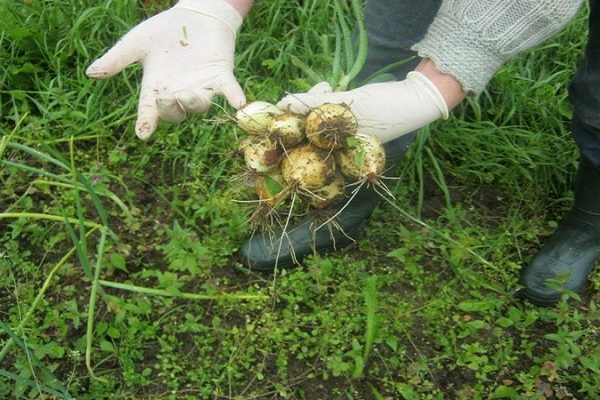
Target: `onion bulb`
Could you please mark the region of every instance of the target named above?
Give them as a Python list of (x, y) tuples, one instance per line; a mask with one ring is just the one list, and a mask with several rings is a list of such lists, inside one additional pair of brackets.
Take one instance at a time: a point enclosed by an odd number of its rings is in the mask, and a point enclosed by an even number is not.
[(322, 187), (330, 183), (335, 178), (335, 162), (333, 158), (329, 156), (329, 153), (310, 144), (303, 144), (288, 151), (283, 158), (281, 165), (281, 173), (286, 182), (291, 186), (300, 190), (304, 190), (311, 191)]
[(378, 179), (384, 171), (386, 162), (386, 154), (379, 138), (373, 135), (363, 134), (359, 133), (352, 137), (347, 138), (347, 146), (334, 153), (335, 160), (341, 171), (350, 178), (358, 181), (365, 179), (372, 181)]
[(323, 209), (331, 206), (337, 203), (343, 199), (345, 195), (344, 189), (345, 187), (344, 176), (337, 171), (332, 182), (318, 189), (314, 190), (307, 200), (308, 204), (314, 208)]
[(267, 136), (261, 135), (254, 136), (247, 136), (240, 141), (238, 147), (243, 154), (245, 162), (248, 168), (256, 172), (261, 173), (268, 172), (274, 169), (279, 165), (283, 152), (281, 148)]
[(346, 138), (356, 134), (358, 128), (358, 124), (354, 115), (346, 104), (325, 103), (310, 110), (306, 118), (306, 135), (311, 143), (320, 148), (327, 150), (335, 150), (344, 146), (346, 142)]
[(269, 125), (277, 115), (281, 115), (285, 112), (273, 104), (263, 101), (253, 101), (255, 102), (248, 103), (241, 107), (235, 114), (235, 121), (238, 127), (250, 135), (267, 133)]
[(305, 136), (305, 123), (304, 118), (298, 115), (290, 113), (285, 113), (280, 115), (274, 116), (268, 127), (268, 135), (285, 149), (289, 149), (301, 143)]

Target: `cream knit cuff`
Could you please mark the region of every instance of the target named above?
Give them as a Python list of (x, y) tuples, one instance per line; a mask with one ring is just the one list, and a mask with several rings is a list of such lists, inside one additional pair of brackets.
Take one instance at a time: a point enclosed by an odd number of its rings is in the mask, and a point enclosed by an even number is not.
[(440, 72), (451, 74), (461, 83), (465, 91), (476, 95), (480, 94), (495, 73), (510, 57), (539, 44), (557, 32), (572, 19), (579, 9), (583, 0), (444, 0), (435, 18), (423, 39), (412, 47), (420, 56), (432, 59)]

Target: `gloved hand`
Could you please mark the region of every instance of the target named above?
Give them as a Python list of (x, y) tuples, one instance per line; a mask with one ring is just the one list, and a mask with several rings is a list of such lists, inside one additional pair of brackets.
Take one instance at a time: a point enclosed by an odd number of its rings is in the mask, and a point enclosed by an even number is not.
[(132, 29), (102, 57), (89, 66), (86, 72), (89, 77), (100, 79), (111, 77), (133, 62), (140, 62), (144, 69), (139, 100), (136, 133), (139, 138), (146, 140), (152, 135), (161, 119), (175, 123), (183, 121), (188, 113), (198, 113), (206, 111), (210, 106), (214, 94), (224, 95), (232, 107), (237, 108), (246, 103), (246, 98), (233, 73), (236, 34), (242, 22), (242, 16), (225, 0), (181, 0), (172, 8), (146, 20)]
[(349, 106), (357, 119), (359, 126), (359, 132), (371, 134), (379, 137), (383, 143), (390, 141), (398, 137), (416, 130), (440, 118), (448, 118), (448, 107), (440, 92), (432, 82), (420, 72), (412, 71), (407, 76), (405, 80), (400, 81), (369, 84), (349, 91), (341, 92), (331, 92), (331, 87), (327, 88), (327, 84), (322, 82), (318, 84), (306, 93), (287, 95), (277, 103), (278, 108), (285, 109), (289, 106), (291, 111), (302, 114), (306, 113), (309, 109), (324, 103), (344, 103)]

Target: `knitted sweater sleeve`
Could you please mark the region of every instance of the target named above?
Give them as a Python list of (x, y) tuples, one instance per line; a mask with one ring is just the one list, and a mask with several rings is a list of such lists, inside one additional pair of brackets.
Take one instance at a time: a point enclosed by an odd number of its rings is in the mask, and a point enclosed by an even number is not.
[(453, 75), (462, 85), (466, 92), (476, 95), (480, 94), (494, 74), (509, 58), (542, 42), (557, 32), (572, 19), (579, 9), (584, 0), (444, 0), (435, 18), (423, 39), (412, 47), (420, 56), (432, 59), (439, 71)]

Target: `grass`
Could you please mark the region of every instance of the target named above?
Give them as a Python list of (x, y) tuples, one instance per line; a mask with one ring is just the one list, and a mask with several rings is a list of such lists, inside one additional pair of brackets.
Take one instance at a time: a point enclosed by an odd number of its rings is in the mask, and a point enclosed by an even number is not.
[[(578, 153), (569, 136), (570, 109), (565, 90), (585, 43), (585, 11), (558, 36), (505, 64), (481, 97), (455, 109), (450, 119), (425, 128), (396, 173), (395, 202), (383, 202), (368, 223), (366, 237), (346, 252), (308, 257), (301, 267), (271, 275), (248, 272), (236, 261), (235, 251), (249, 233), (246, 212), (228, 183), (237, 163), (232, 154), (237, 134), (229, 124), (214, 123), (232, 111), (220, 98), (210, 112), (177, 125), (163, 124), (149, 142), (140, 142), (133, 132), (140, 67), (133, 67), (109, 81), (90, 81), (84, 69), (135, 23), (167, 6), (166, 2), (10, 1), (0, 0), (0, 135), (0, 398), (147, 399), (151, 398), (292, 399), (594, 398), (600, 377), (598, 271), (583, 294), (566, 293), (557, 308), (539, 308), (513, 299), (519, 273), (553, 230), (572, 199), (571, 185)], [(352, 13), (341, 2), (259, 2), (246, 20), (238, 38), (237, 75), (250, 99), (276, 101), (283, 93), (297, 91), (340, 73), (335, 51), (346, 48), (330, 22), (342, 10), (350, 27)], [(311, 67), (316, 76), (305, 73), (304, 64)]]

